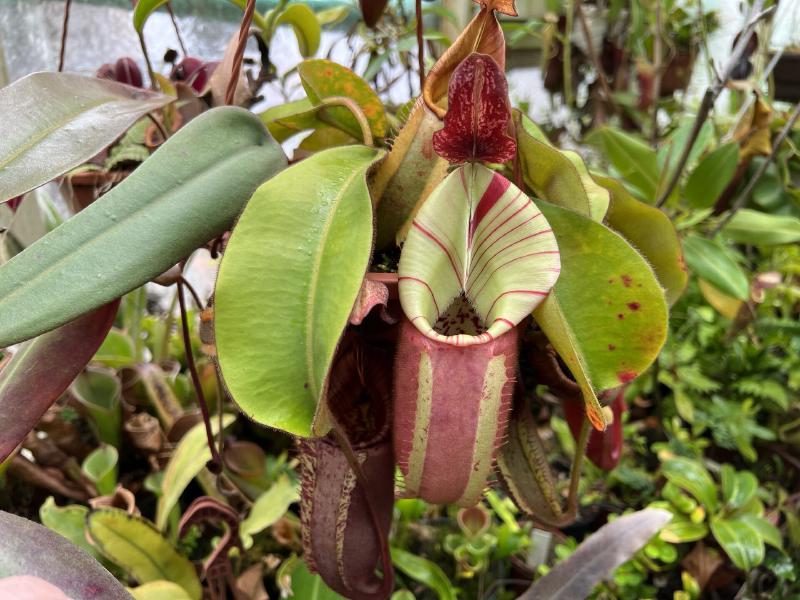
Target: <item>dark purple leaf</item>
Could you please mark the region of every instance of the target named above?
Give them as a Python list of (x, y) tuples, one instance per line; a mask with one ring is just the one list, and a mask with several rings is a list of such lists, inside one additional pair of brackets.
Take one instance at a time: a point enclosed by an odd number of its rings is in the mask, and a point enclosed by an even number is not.
[(42, 526), (17, 516), (0, 511), (0, 578), (24, 575), (36, 577), (46, 581), (58, 588), (73, 600), (131, 600), (130, 596), (119, 582), (98, 562), (60, 535)]
[(105, 338), (112, 325), (120, 300), (115, 300), (65, 325), (21, 345), (11, 360), (0, 372), (0, 432), (0, 461), (8, 457), (47, 410), (60, 396), (91, 359)]
[(433, 147), (438, 154), (452, 163), (471, 161), (501, 163), (510, 160), (516, 152), (516, 142), (507, 134), (510, 112), (507, 83), (503, 71), (490, 55), (472, 53), (454, 71), (448, 87), (448, 110), (444, 117), (444, 129), (433, 133)]

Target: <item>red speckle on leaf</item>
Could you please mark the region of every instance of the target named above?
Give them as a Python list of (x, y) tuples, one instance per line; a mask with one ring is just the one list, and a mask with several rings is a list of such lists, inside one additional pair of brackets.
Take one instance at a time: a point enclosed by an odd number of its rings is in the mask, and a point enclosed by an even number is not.
[(623, 320), (625, 318), (623, 313), (619, 313), (618, 312), (617, 317), (619, 320)]
[(502, 70), (492, 57), (483, 54), (473, 53), (460, 63), (453, 73), (448, 88), (448, 110), (444, 118), (444, 128), (433, 134), (433, 149), (441, 156), (453, 164), (474, 161), (500, 163), (510, 160), (516, 154), (516, 142), (506, 133), (510, 115), (507, 81)]
[(636, 378), (637, 374), (632, 371), (621, 371), (616, 374), (621, 383), (626, 384)]
[(630, 302), (626, 304), (631, 311), (638, 311), (641, 306), (639, 302)]
[(608, 344), (608, 350), (612, 351), (616, 349), (616, 346), (613, 344)]
[(632, 278), (630, 276), (622, 274), (621, 277), (622, 282), (625, 287), (630, 287), (632, 282)]

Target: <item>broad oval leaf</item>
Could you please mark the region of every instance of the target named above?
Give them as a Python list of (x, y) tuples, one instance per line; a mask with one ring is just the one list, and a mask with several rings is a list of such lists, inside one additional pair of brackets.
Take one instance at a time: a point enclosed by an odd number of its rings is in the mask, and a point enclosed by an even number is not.
[[(189, 484), (202, 470), (211, 458), (211, 452), (208, 447), (207, 436), (204, 423), (200, 422), (192, 427), (180, 440), (168, 463), (161, 481), (161, 494), (158, 499), (156, 515), (156, 527), (163, 531), (166, 527), (170, 513)], [(227, 413), (222, 420), (223, 429), (231, 425), (236, 417)], [(212, 422), (212, 433), (216, 434), (219, 426), (218, 419), (214, 418)]]
[(191, 600), (191, 598), (185, 590), (180, 586), (172, 582), (163, 580), (155, 580), (129, 590), (135, 600)]
[(700, 540), (704, 538), (708, 535), (708, 527), (705, 522), (695, 523), (683, 514), (675, 514), (672, 519), (659, 533), (659, 538), (664, 541), (674, 544), (686, 543)]
[(300, 499), (298, 485), (293, 482), (286, 476), (281, 476), (269, 489), (259, 496), (253, 504), (247, 517), (242, 521), (239, 531), (246, 549), (251, 547), (253, 542), (252, 536), (272, 525), (285, 514), (291, 504)]
[[(498, 337), (518, 324), (546, 297), (559, 275), (560, 266), (558, 246), (547, 219), (526, 195), (503, 176), (479, 164), (471, 163), (456, 169), (434, 190), (414, 219), (403, 249), (398, 269), (400, 302), (407, 317), (422, 333), (432, 339), (455, 345), (480, 344)], [(438, 320), (446, 315), (454, 301), (464, 296), (482, 322), (482, 332), (454, 332), (450, 336), (433, 329)]]
[[(241, 216), (227, 246), (216, 284), (214, 326), (220, 372), (232, 397), (247, 416), (263, 424), (303, 436), (312, 435), (312, 422), (324, 390), (333, 354), (357, 296), (369, 262), (373, 236), (371, 199), (365, 182), (368, 169), (383, 153), (363, 146), (351, 146), (322, 151), (288, 169), (259, 188)], [(249, 317), (258, 315), (259, 327), (253, 327)]]
[(587, 414), (596, 428), (603, 429), (605, 421), (600, 410), (594, 391), (613, 388), (630, 381), (646, 370), (658, 354), (666, 338), (668, 312), (664, 294), (650, 266), (623, 238), (606, 227), (572, 211), (542, 202), (540, 207), (553, 228), (561, 251), (562, 271), (558, 281), (550, 294), (534, 313), (534, 317), (581, 387), (587, 407)]
[[(366, 81), (350, 70), (327, 59), (304, 60), (298, 67), (301, 82), (310, 100), (316, 105), (326, 98), (335, 97), (346, 97), (354, 101), (364, 113), (373, 135), (379, 138), (386, 136), (388, 126), (384, 106), (377, 94)], [(322, 110), (319, 114), (320, 119), (329, 124), (342, 129), (358, 139), (362, 137), (360, 126), (348, 109), (343, 107), (330, 107)]]
[(517, 136), (520, 166), (524, 180), (538, 198), (573, 210), (597, 221), (601, 221), (609, 208), (609, 192), (595, 182), (579, 155), (571, 151), (562, 151), (554, 147), (535, 123), (519, 111), (513, 110), (514, 120)]
[(651, 265), (659, 281), (665, 290), (667, 300), (670, 305), (674, 304), (682, 294), (688, 282), (688, 275), (679, 238), (675, 228), (668, 216), (661, 210), (636, 199), (616, 180), (604, 177), (596, 177), (597, 182), (610, 192), (611, 200), (607, 216), (608, 225), (623, 236)]
[(557, 565), (545, 576), (535, 582), (525, 593), (520, 596), (518, 600), (533, 600), (546, 598), (550, 600), (569, 600), (588, 597), (594, 587), (617, 567), (628, 560), (650, 540), (672, 516), (669, 512), (661, 509), (648, 508), (634, 513), (622, 516), (606, 524), (586, 539), (573, 554)]
[(594, 131), (586, 137), (586, 141), (602, 150), (606, 158), (621, 178), (631, 185), (633, 193), (645, 202), (653, 203), (659, 186), (660, 174), (656, 152), (639, 139), (612, 127), (607, 126)]
[(683, 457), (674, 457), (662, 463), (662, 472), (667, 479), (679, 487), (687, 491), (697, 499), (709, 513), (715, 512), (718, 504), (717, 488), (707, 469), (699, 462)]
[(721, 231), (723, 236), (734, 241), (747, 244), (762, 245), (790, 244), (800, 241), (800, 218), (786, 215), (775, 215), (749, 209), (739, 209)]
[(683, 240), (683, 246), (687, 265), (695, 274), (709, 282), (721, 292), (739, 300), (746, 301), (749, 297), (749, 283), (746, 275), (722, 245), (716, 241), (704, 238), (697, 235), (690, 235)]
[(4, 124), (0, 148), (0, 202), (19, 196), (42, 185), (86, 161), (112, 143), (145, 114), (169, 104), (174, 98), (107, 80), (73, 74), (41, 72), (29, 75), (0, 90), (0, 118)]
[(60, 535), (26, 519), (0, 511), (0, 578), (21, 575), (29, 575), (43, 579), (57, 587), (73, 600), (95, 600), (99, 598), (111, 600), (130, 600), (130, 596), (116, 579), (94, 559)]
[(45, 334), (21, 346), (11, 360), (0, 372), (0, 429), (4, 433), (0, 437), (0, 463), (7, 458), (48, 409), (61, 395), (91, 359), (112, 326), (120, 301), (114, 301), (51, 332)]
[(318, 574), (311, 573), (304, 561), (298, 559), (293, 557), (295, 564), (291, 572), (291, 592), (294, 598), (306, 600), (346, 600), (345, 598), (327, 586)]
[(114, 189), (0, 267), (0, 347), (28, 339), (61, 325), (141, 285), (169, 268), (203, 244), (228, 229), (257, 186), (286, 165), (285, 156), (257, 118), (243, 109), (224, 107), (211, 110), (193, 120), (169, 139), (156, 153)]
[(734, 564), (742, 570), (749, 571), (759, 565), (763, 561), (765, 553), (764, 540), (755, 527), (745, 519), (712, 517), (710, 521), (711, 531), (717, 541)]
[(707, 155), (690, 174), (683, 191), (687, 201), (694, 208), (700, 209), (712, 207), (730, 182), (736, 171), (739, 159), (739, 146), (735, 141), (722, 145)]
[(314, 12), (306, 4), (291, 4), (282, 11), (275, 21), (276, 25), (286, 24), (291, 26), (295, 34), (297, 40), (300, 53), (303, 57), (314, 56), (319, 48), (321, 36), (321, 26)]
[(743, 471), (737, 472), (729, 464), (723, 464), (721, 471), (722, 494), (725, 504), (734, 510), (741, 508), (747, 505), (756, 493), (758, 488), (758, 480), (754, 474), (748, 471)]
[(170, 542), (145, 518), (114, 508), (105, 508), (90, 512), (86, 520), (87, 535), (103, 556), (123, 569), (131, 576), (141, 583), (162, 580), (171, 581), (181, 586), (193, 600), (199, 600), (202, 596), (202, 589), (194, 567), (190, 561), (177, 552)]

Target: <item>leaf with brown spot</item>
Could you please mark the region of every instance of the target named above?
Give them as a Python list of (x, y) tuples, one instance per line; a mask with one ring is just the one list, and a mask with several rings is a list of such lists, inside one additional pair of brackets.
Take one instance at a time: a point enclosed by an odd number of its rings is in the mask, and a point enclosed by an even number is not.
[(450, 81), (448, 91), (448, 110), (444, 118), (444, 128), (433, 134), (433, 148), (438, 154), (452, 163), (461, 163), (467, 161), (478, 161), (488, 163), (500, 163), (510, 160), (516, 152), (516, 142), (506, 134), (510, 115), (507, 80), (498, 64), (488, 55), (473, 53), (456, 68)]

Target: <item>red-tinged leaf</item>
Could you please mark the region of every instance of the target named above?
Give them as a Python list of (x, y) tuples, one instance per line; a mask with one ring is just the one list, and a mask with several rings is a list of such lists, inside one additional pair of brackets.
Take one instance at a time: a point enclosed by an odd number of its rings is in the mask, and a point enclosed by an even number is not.
[[(613, 419), (604, 431), (594, 429), (590, 432), (586, 455), (596, 466), (606, 471), (610, 471), (616, 467), (620, 459), (623, 445), (622, 416), (627, 409), (624, 399), (624, 387), (613, 393), (614, 397), (609, 405), (613, 415)], [(576, 398), (562, 398), (562, 406), (573, 437), (577, 440), (579, 436), (585, 414), (582, 398), (578, 394)]]
[(517, 364), (518, 334), (515, 328), (485, 343), (459, 347), (424, 335), (407, 319), (401, 327), (395, 365), (394, 440), (397, 461), (403, 474), (407, 494), (434, 503), (455, 503), (464, 507), (472, 506), (480, 499), (492, 468), (495, 454), (502, 441), (506, 427)]
[(23, 344), (0, 374), (0, 462), (9, 456), (46, 411), (60, 396), (91, 359), (105, 338), (113, 323), (120, 300), (115, 300), (67, 324)]
[(458, 66), (451, 77), (448, 90), (448, 110), (444, 118), (444, 128), (433, 134), (433, 147), (438, 154), (452, 163), (471, 161), (502, 163), (511, 159), (516, 151), (516, 142), (506, 134), (510, 113), (507, 82), (501, 69), (491, 56), (473, 53)]
[(375, 27), (386, 8), (389, 0), (359, 0), (360, 7), (365, 24), (369, 27)]

